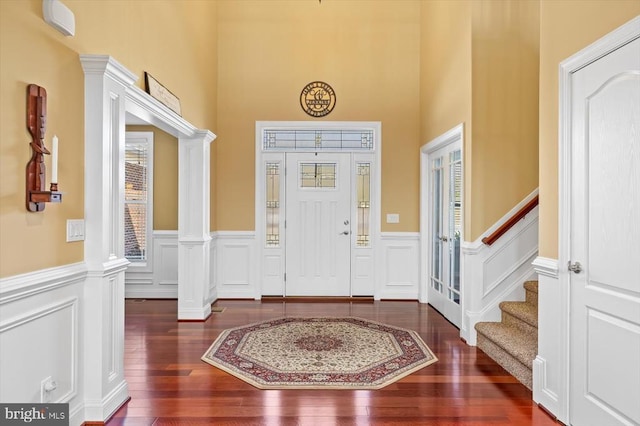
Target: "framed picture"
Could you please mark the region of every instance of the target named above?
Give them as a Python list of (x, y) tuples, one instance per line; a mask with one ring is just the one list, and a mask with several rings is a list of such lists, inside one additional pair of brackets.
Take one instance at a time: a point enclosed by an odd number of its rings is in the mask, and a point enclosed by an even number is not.
[(157, 80), (147, 72), (145, 70), (145, 91), (153, 97), (181, 116), (181, 107), (179, 98), (177, 97)]

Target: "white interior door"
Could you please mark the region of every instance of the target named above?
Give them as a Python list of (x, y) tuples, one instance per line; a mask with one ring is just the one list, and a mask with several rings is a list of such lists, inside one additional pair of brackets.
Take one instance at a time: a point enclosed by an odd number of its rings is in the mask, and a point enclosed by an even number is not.
[(640, 39), (636, 40), (573, 73), (571, 89), (571, 162), (570, 271), (570, 422), (576, 425), (640, 425)]
[(428, 207), (429, 211), (428, 288), (428, 299), (429, 303), (455, 325), (460, 328), (461, 321), (460, 294), (460, 246), (462, 227), (462, 163), (460, 141), (445, 146), (433, 152), (428, 155), (429, 191)]
[(286, 271), (285, 292), (286, 296), (350, 296), (351, 230), (351, 211), (350, 207), (351, 193), (350, 153), (286, 153)]

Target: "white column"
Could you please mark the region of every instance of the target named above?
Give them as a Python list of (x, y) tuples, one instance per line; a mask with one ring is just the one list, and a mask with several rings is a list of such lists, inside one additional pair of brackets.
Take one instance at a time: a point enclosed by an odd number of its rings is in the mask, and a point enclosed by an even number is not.
[(212, 132), (203, 130), (195, 132), (192, 137), (179, 137), (179, 215), (178, 233), (179, 237), (178, 254), (178, 320), (205, 320), (211, 313), (211, 300), (209, 300), (210, 274), (210, 163), (210, 144), (216, 136)]
[(88, 270), (88, 275), (84, 289), (80, 326), (81, 342), (81, 364), (80, 373), (84, 394), (84, 421), (105, 421), (128, 397), (128, 390), (124, 375), (124, 273), (129, 262), (124, 257), (124, 137), (126, 88), (135, 83), (136, 77), (111, 57), (102, 55), (81, 55), (80, 58), (85, 75), (85, 218), (85, 231), (84, 254)]

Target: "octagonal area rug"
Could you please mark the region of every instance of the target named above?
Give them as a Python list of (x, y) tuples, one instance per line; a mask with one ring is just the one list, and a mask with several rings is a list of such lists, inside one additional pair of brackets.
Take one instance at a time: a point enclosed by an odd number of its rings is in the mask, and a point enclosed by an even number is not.
[(235, 376), (261, 389), (379, 389), (437, 361), (436, 357), (415, 331), (409, 330), (355, 317), (341, 317), (302, 318), (289, 317), (270, 320), (225, 330), (204, 354), (202, 360)]

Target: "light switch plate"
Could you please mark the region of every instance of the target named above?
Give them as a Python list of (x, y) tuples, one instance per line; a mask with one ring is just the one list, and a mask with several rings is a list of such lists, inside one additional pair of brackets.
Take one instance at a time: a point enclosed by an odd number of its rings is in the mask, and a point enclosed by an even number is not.
[(85, 224), (83, 219), (71, 219), (67, 221), (67, 235), (66, 242), (80, 241), (84, 241), (85, 228)]
[(387, 214), (386, 218), (386, 222), (389, 223), (399, 223), (399, 214)]

